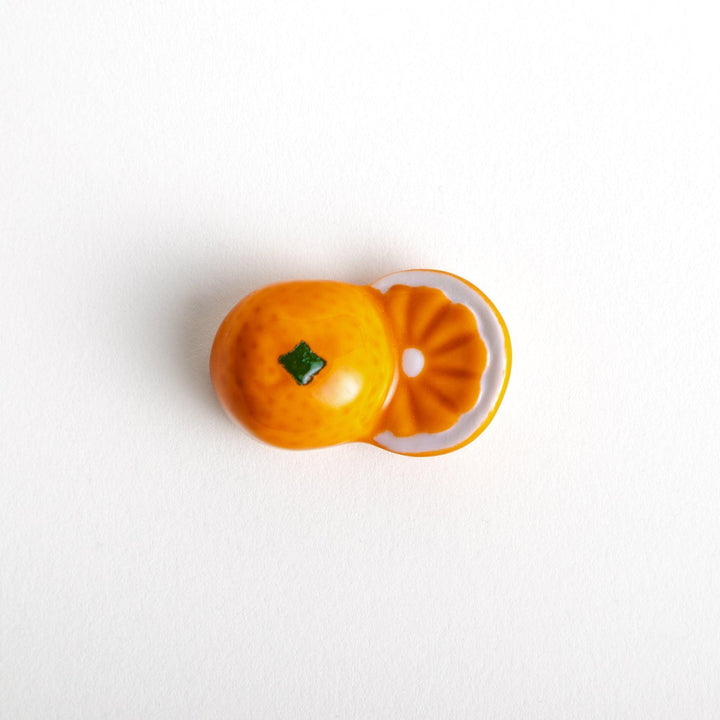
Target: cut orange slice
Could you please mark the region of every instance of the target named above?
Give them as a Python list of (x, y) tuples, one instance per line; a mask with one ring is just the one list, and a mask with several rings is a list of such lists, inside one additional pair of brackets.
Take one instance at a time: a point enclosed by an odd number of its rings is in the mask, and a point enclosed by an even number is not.
[(488, 425), (502, 399), (510, 371), (510, 342), (506, 327), (495, 307), (477, 288), (457, 276), (433, 270), (411, 270), (386, 276), (369, 287), (326, 281), (289, 282), (268, 286), (249, 295), (230, 311), (218, 330), (211, 353), (210, 370), (216, 393), (227, 413), (263, 441), (285, 448), (313, 448), (354, 441), (367, 442), (393, 452), (409, 455), (430, 455), (448, 452), (468, 443)]
[(410, 270), (385, 276), (371, 285), (383, 293), (386, 312), (392, 324), (401, 362), (394, 392), (389, 398), (372, 443), (391, 451), (408, 455), (430, 455), (446, 453), (463, 446), (479, 435), (491, 421), (499, 406), (508, 382), (511, 364), (511, 347), (507, 327), (494, 305), (478, 288), (458, 276), (436, 270)]

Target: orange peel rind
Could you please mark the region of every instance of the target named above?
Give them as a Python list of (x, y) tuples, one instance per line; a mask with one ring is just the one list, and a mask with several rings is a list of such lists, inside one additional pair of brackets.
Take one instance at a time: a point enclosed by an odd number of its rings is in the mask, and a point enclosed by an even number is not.
[(366, 442), (395, 453), (416, 456), (438, 455), (460, 448), (478, 436), (492, 420), (505, 393), (511, 366), (511, 347), (507, 328), (497, 309), (478, 288), (458, 276), (437, 270), (410, 270), (387, 275), (366, 287), (330, 281), (302, 281), (274, 284), (251, 293), (232, 309), (219, 327), (210, 355), (210, 374), (218, 398), (228, 414), (258, 438), (272, 445), (293, 449), (316, 448), (347, 442)]

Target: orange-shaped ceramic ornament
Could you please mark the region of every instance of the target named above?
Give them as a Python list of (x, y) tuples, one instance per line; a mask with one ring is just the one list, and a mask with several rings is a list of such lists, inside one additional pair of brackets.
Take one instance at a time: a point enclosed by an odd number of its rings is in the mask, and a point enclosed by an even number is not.
[(366, 287), (331, 281), (302, 281), (273, 284), (249, 294), (229, 312), (217, 332), (210, 358), (210, 372), (215, 391), (226, 412), (262, 441), (284, 448), (315, 448), (348, 442), (366, 442), (396, 453), (417, 456), (442, 454), (462, 447), (480, 434), (494, 417), (506, 389), (511, 365), (511, 348), (507, 328), (497, 309), (479, 289), (458, 276), (436, 270), (411, 270), (391, 274)]

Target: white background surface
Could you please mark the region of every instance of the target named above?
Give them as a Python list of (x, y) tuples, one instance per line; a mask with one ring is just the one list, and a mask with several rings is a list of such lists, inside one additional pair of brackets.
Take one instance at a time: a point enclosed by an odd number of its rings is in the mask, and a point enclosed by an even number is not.
[[(0, 718), (720, 718), (720, 524), (718, 274), (720, 183), (720, 60), (718, 20), (711, 3), (550, 3), (28, 2), (0, 5)], [(489, 429), (469, 447), (441, 458), (409, 459), (360, 444), (297, 454), (270, 449), (240, 434), (218, 408), (206, 373), (208, 348), (220, 318), (245, 292), (275, 279), (326, 278), (362, 283), (407, 267), (435, 267), (464, 275), (492, 297), (509, 324), (514, 350), (513, 372), (504, 404)]]

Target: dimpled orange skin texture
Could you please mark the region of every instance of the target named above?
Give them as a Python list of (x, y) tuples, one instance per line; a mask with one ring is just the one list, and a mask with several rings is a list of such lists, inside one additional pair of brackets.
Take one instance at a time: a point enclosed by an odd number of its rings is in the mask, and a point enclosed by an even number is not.
[[(227, 412), (265, 442), (287, 448), (314, 448), (346, 442), (368, 440), (374, 432), (395, 374), (398, 360), (392, 332), (383, 310), (381, 293), (372, 288), (328, 281), (303, 281), (271, 285), (249, 295), (232, 310), (220, 326), (211, 352), (210, 373), (217, 395)], [(307, 385), (300, 385), (280, 363), (278, 357), (292, 351), (302, 340), (327, 363)]]

